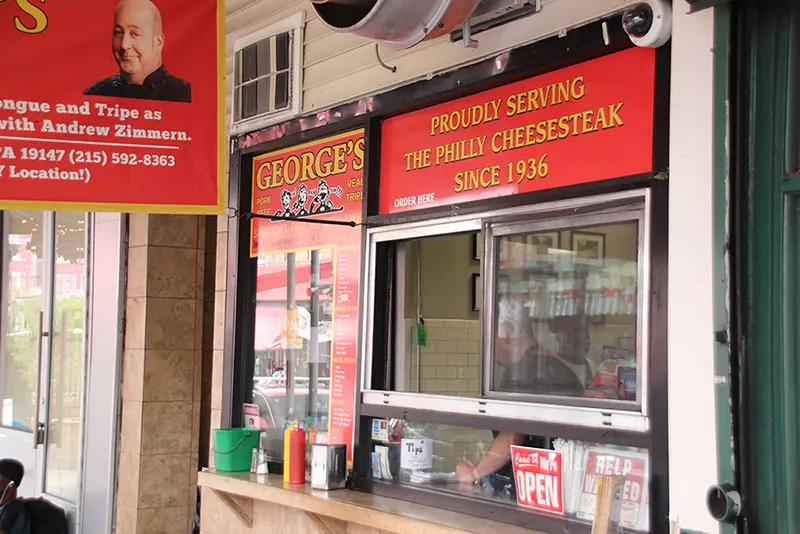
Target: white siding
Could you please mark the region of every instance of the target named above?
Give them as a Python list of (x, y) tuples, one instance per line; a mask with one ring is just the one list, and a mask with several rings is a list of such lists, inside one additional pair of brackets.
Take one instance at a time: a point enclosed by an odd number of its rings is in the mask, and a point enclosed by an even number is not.
[(673, 25), (670, 139), (670, 185), (668, 305), (669, 402), (670, 512), (673, 527), (711, 534), (722, 532), (705, 507), (705, 491), (717, 481), (717, 460), (715, 410), (714, 333), (713, 212), (713, 64), (714, 60), (713, 9), (687, 15), (685, 6), (676, 2), (673, 7)]
[(398, 67), (395, 74), (380, 66), (376, 58), (374, 42), (356, 36), (332, 32), (317, 18), (308, 0), (227, 0), (227, 51), (226, 66), (228, 78), (227, 99), (227, 112), (230, 113), (233, 60), (233, 43), (238, 38), (275, 23), (302, 10), (306, 11), (303, 109), (305, 113), (353, 100), (357, 97), (375, 93), (484, 59), (500, 52), (556, 34), (561, 29), (575, 27), (620, 10), (636, 0), (544, 0), (544, 9), (540, 13), (475, 36), (480, 43), (478, 50), (467, 49), (460, 43), (450, 43), (447, 36), (431, 42), (426, 42), (404, 51), (394, 51), (381, 46), (381, 57), (387, 63)]

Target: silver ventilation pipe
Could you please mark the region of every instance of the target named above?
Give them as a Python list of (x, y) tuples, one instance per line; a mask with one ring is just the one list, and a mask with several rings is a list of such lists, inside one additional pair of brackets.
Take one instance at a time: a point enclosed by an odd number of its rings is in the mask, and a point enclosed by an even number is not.
[(413, 47), (421, 42), (437, 38), (447, 34), (465, 23), (479, 5), (481, 0), (311, 0), (312, 7), (323, 23), (336, 32), (353, 34), (384, 43), (391, 48), (399, 50)]

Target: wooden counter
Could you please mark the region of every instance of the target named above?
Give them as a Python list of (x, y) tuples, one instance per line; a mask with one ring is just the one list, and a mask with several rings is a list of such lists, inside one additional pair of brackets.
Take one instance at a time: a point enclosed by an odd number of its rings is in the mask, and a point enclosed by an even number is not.
[(250, 534), (256, 532), (268, 532), (272, 534), (471, 534), (538, 534), (534, 531), (506, 524), (370, 494), (347, 490), (323, 491), (312, 490), (309, 485), (297, 486), (284, 485), (282, 477), (274, 475), (258, 476), (248, 473), (220, 473), (203, 470), (198, 477), (198, 485), (202, 487), (201, 531), (206, 534)]

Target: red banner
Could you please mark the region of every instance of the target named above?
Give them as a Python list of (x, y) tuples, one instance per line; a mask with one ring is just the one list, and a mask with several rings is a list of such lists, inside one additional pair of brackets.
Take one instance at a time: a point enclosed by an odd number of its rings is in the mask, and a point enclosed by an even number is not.
[(655, 64), (655, 50), (643, 48), (633, 48), (624, 51), (484, 92), (386, 120), (382, 128), (381, 155), (380, 213), (386, 214), (473, 201), (633, 175), (652, 171)]
[(352, 447), (357, 371), (359, 277), (361, 256), (361, 227), (334, 226), (303, 222), (319, 220), (361, 223), (363, 206), (364, 130), (359, 130), (256, 157), (253, 163), (252, 211), (257, 214), (298, 219), (290, 221), (254, 219), (251, 224), (251, 256), (320, 248), (334, 248), (334, 276), (333, 349), (331, 369), (329, 436), (330, 444), (346, 444), (348, 448), (348, 461), (352, 461)]
[(0, 209), (22, 209), (182, 213), (221, 213), (225, 208), (224, 63), (225, 44), (224, 2), (216, 0), (104, 0), (56, 1), (0, 0), (0, 155)]
[(589, 449), (586, 456), (586, 464), (580, 494), (578, 509), (578, 517), (590, 520), (594, 518), (597, 491), (596, 482), (596, 477), (610, 475), (621, 476), (625, 478), (621, 497), (622, 505), (620, 519), (621, 525), (628, 528), (647, 530), (649, 515), (647, 511), (648, 456), (644, 454), (597, 447)]
[(512, 462), (516, 486), (517, 501), (520, 506), (557, 514), (564, 515), (563, 467), (562, 454), (556, 451), (530, 448), (511, 445)]

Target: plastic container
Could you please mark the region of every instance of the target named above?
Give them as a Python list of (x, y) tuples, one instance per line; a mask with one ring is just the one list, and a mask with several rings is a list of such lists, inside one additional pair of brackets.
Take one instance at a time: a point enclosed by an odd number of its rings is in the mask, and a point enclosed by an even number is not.
[(250, 470), (252, 458), (252, 451), (259, 446), (260, 431), (254, 429), (238, 428), (214, 430), (214, 446), (215, 470), (222, 472), (244, 472)]

